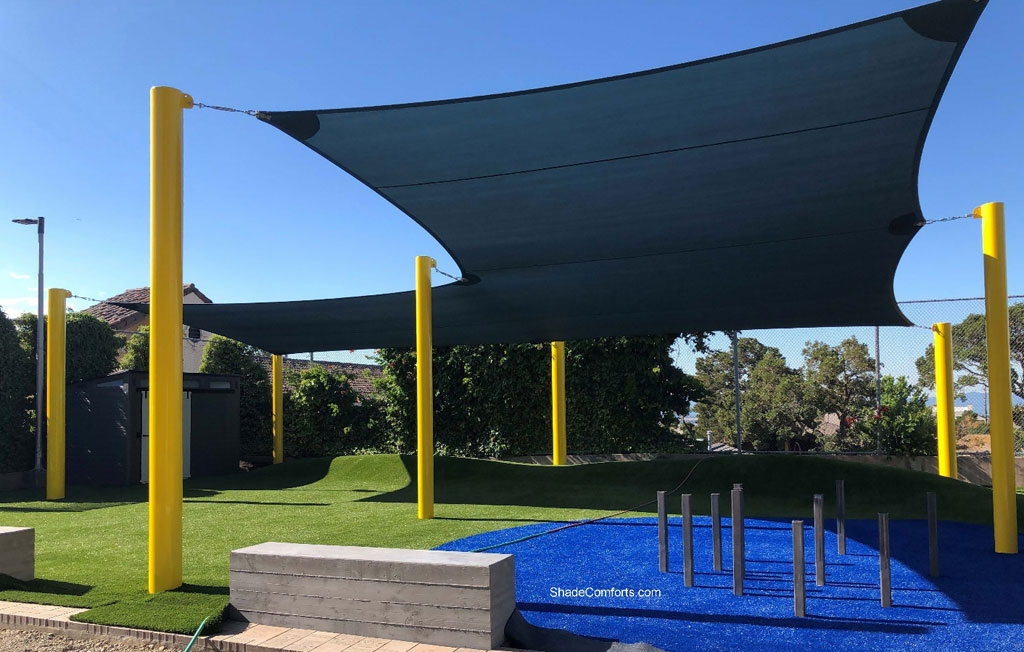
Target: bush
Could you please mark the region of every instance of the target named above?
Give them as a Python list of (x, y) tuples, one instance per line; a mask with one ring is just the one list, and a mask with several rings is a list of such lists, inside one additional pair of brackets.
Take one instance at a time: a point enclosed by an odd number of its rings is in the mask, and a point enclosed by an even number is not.
[(91, 315), (83, 313), (72, 313), (67, 316), (66, 332), (67, 344), (67, 383), (107, 376), (117, 368), (117, 356), (124, 342), (107, 323)]
[(287, 457), (309, 457), (346, 454), (359, 450), (365, 443), (365, 429), (359, 433), (359, 408), (356, 402), (356, 395), (345, 376), (333, 373), (318, 364), (302, 371), (289, 374), (290, 393), (285, 396), (285, 452)]
[(140, 371), (148, 371), (149, 353), (149, 326), (141, 326), (137, 332), (130, 335), (126, 338), (124, 352), (121, 356), (119, 363), (120, 368), (125, 370)]
[(896, 378), (887, 375), (882, 378), (880, 413), (875, 417), (878, 419), (883, 448), (889, 455), (937, 455), (936, 422), (931, 409), (927, 404), (927, 397), (922, 387), (916, 384), (911, 384), (902, 376)]
[(28, 389), (33, 387), (32, 360), (20, 344), (17, 332), (14, 325), (0, 308), (0, 472), (22, 471), (32, 468), (34, 457), (34, 438), (30, 426)]
[(198, 371), (202, 373), (219, 374), (232, 374), (240, 376), (240, 429), (241, 451), (244, 456), (266, 456), (272, 453), (272, 416), (271, 412), (272, 390), (269, 374), (256, 358), (267, 354), (262, 350), (222, 336), (214, 335), (205, 348)]
[[(87, 313), (71, 313), (66, 316), (66, 378), (68, 383), (107, 376), (118, 367), (117, 356), (125, 341), (105, 322)], [(36, 338), (37, 318), (35, 314), (24, 313), (14, 321), (22, 347), (34, 361), (36, 355)]]

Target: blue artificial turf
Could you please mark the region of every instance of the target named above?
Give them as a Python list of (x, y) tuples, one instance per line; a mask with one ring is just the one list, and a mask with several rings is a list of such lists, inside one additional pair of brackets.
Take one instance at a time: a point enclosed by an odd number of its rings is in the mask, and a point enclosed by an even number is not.
[[(712, 528), (708, 517), (694, 517), (696, 587), (683, 587), (681, 519), (670, 520), (670, 572), (658, 571), (656, 522), (653, 518), (619, 519), (584, 525), (488, 551), (515, 554), (518, 608), (531, 624), (624, 643), (645, 642), (671, 652), (715, 650), (929, 650), (981, 652), (1024, 649), (1024, 557), (994, 554), (991, 527), (954, 522), (940, 522), (941, 577), (928, 577), (927, 527), (924, 521), (891, 521), (893, 608), (880, 607), (877, 521), (847, 521), (847, 555), (839, 556), (833, 522), (825, 536), (827, 586), (815, 587), (813, 533), (810, 520), (805, 523), (807, 618), (793, 616), (792, 535), (790, 521), (746, 519), (746, 595), (737, 597), (732, 592), (730, 520), (723, 519), (723, 572), (712, 572)], [(557, 525), (546, 523), (489, 532), (444, 544), (440, 549), (473, 550), (551, 529)], [(660, 589), (660, 596), (557, 596), (555, 590), (588, 589)]]

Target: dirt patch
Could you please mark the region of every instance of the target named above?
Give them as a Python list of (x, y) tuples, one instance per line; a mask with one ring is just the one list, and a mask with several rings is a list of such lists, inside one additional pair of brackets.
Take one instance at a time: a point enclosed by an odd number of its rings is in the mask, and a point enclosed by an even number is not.
[(0, 629), (0, 652), (162, 652), (179, 650), (183, 648), (164, 644), (145, 643), (123, 639), (92, 636), (87, 637), (53, 633), (41, 630)]

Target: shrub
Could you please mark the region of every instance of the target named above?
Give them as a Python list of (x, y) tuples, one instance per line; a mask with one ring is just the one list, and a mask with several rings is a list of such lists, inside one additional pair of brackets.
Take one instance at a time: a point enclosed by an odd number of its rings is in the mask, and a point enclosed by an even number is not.
[(67, 383), (107, 376), (117, 368), (117, 356), (124, 342), (107, 323), (91, 315), (83, 313), (72, 313), (67, 316), (66, 332), (67, 344)]
[(356, 395), (345, 376), (330, 371), (319, 365), (315, 365), (302, 371), (289, 374), (290, 393), (286, 396), (285, 409), (285, 452), (287, 457), (309, 457), (352, 453), (365, 443), (365, 433), (358, 432), (359, 408), (356, 402)]
[(895, 377), (887, 375), (882, 377), (881, 390), (881, 410), (875, 417), (879, 422), (879, 426), (883, 448), (889, 455), (937, 455), (936, 422), (931, 409), (927, 404), (927, 397), (921, 385), (909, 383), (904, 376)]
[[(68, 383), (107, 376), (118, 367), (117, 355), (124, 343), (122, 338), (105, 322), (91, 315), (79, 312), (66, 315), (66, 378)], [(14, 321), (22, 347), (33, 360), (36, 355), (36, 338), (37, 318), (35, 314), (24, 313)]]
[(136, 371), (148, 371), (149, 353), (149, 326), (141, 326), (137, 332), (130, 335), (126, 338), (124, 351), (120, 358), (119, 365), (121, 369)]
[(29, 423), (29, 406), (28, 389), (33, 387), (32, 360), (20, 344), (14, 325), (0, 308), (0, 472), (21, 471), (32, 467), (34, 455), (34, 438)]
[(267, 354), (261, 350), (223, 336), (214, 335), (205, 348), (198, 371), (202, 373), (219, 374), (232, 374), (240, 376), (240, 437), (242, 454), (246, 456), (270, 456), (272, 449), (272, 418), (271, 411), (272, 389), (268, 372), (256, 358)]

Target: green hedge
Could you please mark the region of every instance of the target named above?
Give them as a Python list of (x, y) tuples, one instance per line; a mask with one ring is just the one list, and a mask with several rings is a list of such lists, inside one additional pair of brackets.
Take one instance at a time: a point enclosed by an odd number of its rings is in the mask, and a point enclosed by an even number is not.
[(291, 372), (287, 380), (292, 390), (285, 396), (285, 454), (290, 457), (307, 457), (351, 454), (374, 448), (368, 440), (368, 432), (356, 394), (345, 376), (331, 371), (318, 364), (298, 372)]
[(28, 388), (34, 389), (34, 379), (32, 359), (21, 345), (14, 325), (0, 308), (0, 472), (22, 471), (32, 468), (34, 457), (34, 434), (31, 429), (29, 408), (31, 401)]
[[(107, 376), (118, 368), (117, 356), (125, 341), (107, 323), (89, 314), (79, 312), (66, 315), (66, 379), (68, 383)], [(36, 338), (37, 318), (35, 314), (27, 313), (21, 315), (14, 321), (22, 347), (34, 361), (36, 353)], [(34, 397), (34, 385), (31, 392)]]
[[(692, 450), (693, 440), (679, 432), (678, 419), (689, 412), (691, 402), (702, 394), (700, 383), (672, 365), (671, 351), (676, 335), (601, 339), (566, 343), (567, 440), (570, 453), (673, 452)], [(435, 446), (439, 454), (495, 457), (551, 453), (551, 361), (549, 344), (516, 344), (508, 345), (437, 347), (433, 357)], [(376, 383), (376, 395), (368, 402), (370, 431), (374, 442), (384, 450), (404, 453), (416, 450), (415, 353), (404, 349), (380, 349), (376, 359), (383, 367), (383, 375)]]

